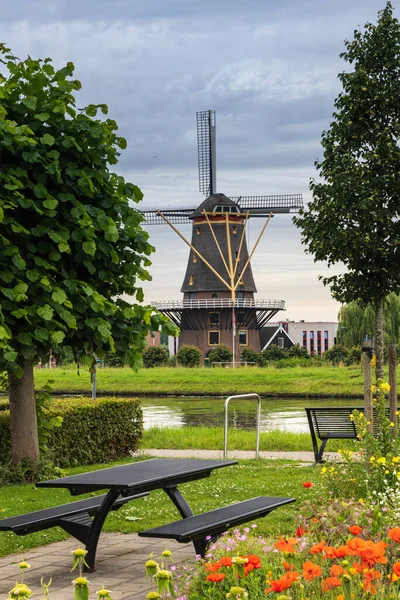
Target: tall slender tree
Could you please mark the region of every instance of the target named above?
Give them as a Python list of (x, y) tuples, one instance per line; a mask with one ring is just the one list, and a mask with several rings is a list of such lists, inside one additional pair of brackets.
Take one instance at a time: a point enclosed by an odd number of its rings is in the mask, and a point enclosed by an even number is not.
[(345, 42), (346, 50), (340, 55), (352, 68), (338, 75), (344, 89), (334, 102), (335, 110), (329, 129), (322, 133), (323, 159), (315, 163), (320, 179), (311, 181), (312, 202), (293, 220), (301, 230), (303, 242), (316, 261), (327, 261), (328, 265), (343, 263), (347, 269), (343, 274), (322, 278), (324, 284), (330, 286), (333, 297), (343, 303), (359, 299), (374, 306), (376, 321), (376, 333), (375, 344), (377, 357), (376, 376), (383, 377), (383, 300), (391, 292), (400, 293), (400, 201), (399, 188), (400, 164), (400, 22), (394, 17), (391, 3), (387, 2), (386, 7), (379, 12), (377, 24), (367, 23), (362, 30), (354, 30), (354, 40)]
[(56, 354), (63, 345), (72, 349), (76, 360), (91, 367), (96, 355), (101, 358), (106, 350), (118, 350), (133, 366), (138, 363), (148, 330), (157, 330), (161, 324), (169, 331), (176, 330), (165, 317), (140, 304), (130, 304), (121, 296), (126, 293), (142, 303), (143, 297), (140, 280), (151, 279), (147, 270), (152, 249), (147, 235), (141, 228), (142, 214), (130, 204), (142, 199), (141, 191), (108, 168), (118, 162), (119, 150), (126, 147), (125, 139), (117, 135), (117, 123), (112, 119), (96, 117), (98, 113), (107, 114), (107, 105), (90, 105), (84, 109), (76, 109), (75, 95), (82, 85), (73, 78), (74, 66), (70, 63), (56, 71), (50, 60), (16, 59), (4, 45), (0, 45), (0, 59), (4, 66), (0, 81), (0, 370), (8, 372), (9, 387), (12, 457), (15, 464), (26, 458), (36, 460), (39, 456), (35, 403), (33, 365), (37, 360), (47, 361), (51, 348)]

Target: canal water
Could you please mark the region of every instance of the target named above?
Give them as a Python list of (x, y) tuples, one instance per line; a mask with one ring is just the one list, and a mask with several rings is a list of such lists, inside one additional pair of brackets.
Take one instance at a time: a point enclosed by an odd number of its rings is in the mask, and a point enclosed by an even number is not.
[[(155, 398), (145, 397), (141, 398), (145, 429), (153, 427), (168, 427), (179, 428), (187, 426), (224, 426), (224, 404), (226, 398), (206, 397), (165, 397)], [(268, 431), (277, 429), (295, 432), (309, 432), (307, 420), (304, 407), (339, 406), (362, 406), (362, 399), (317, 399), (275, 398), (261, 398), (261, 431)], [(252, 429), (256, 428), (257, 399), (249, 400), (231, 400), (229, 404), (228, 420), (230, 426), (246, 429)]]

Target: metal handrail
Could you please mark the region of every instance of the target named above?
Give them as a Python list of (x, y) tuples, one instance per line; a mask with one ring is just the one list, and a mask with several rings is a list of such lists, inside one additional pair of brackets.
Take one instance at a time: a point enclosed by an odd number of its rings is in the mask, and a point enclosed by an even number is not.
[(258, 399), (257, 422), (256, 445), (256, 449), (255, 458), (258, 459), (259, 457), (260, 430), (261, 422), (261, 400), (259, 395), (255, 393), (250, 394), (236, 395), (228, 397), (225, 402), (224, 411), (224, 453), (223, 457), (226, 461), (227, 455), (228, 427), (228, 406), (231, 399), (238, 399), (249, 398), (253, 397)]
[(248, 298), (237, 298), (233, 300), (229, 298), (221, 298), (217, 299), (202, 299), (166, 301), (152, 301), (151, 304), (154, 308), (161, 310), (206, 309), (229, 308), (252, 308), (261, 310), (264, 309), (278, 309), (283, 310), (285, 307), (285, 301), (281, 300), (272, 300), (270, 299), (256, 300)]

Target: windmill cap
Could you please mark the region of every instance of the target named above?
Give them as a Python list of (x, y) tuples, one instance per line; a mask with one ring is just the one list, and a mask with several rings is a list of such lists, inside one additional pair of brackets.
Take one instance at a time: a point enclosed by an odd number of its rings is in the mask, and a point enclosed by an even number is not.
[(240, 213), (240, 208), (238, 204), (229, 198), (225, 195), (221, 193), (211, 195), (202, 202), (193, 212), (189, 217), (189, 219), (193, 219), (197, 217), (201, 217), (204, 210), (208, 213), (213, 212), (216, 206), (233, 206), (237, 207)]

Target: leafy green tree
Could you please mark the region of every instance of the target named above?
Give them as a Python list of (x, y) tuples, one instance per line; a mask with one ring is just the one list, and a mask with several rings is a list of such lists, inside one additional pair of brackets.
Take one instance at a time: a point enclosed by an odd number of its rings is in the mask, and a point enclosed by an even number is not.
[(18, 463), (25, 458), (36, 461), (39, 457), (33, 371), (35, 361), (47, 361), (50, 349), (56, 355), (64, 345), (72, 350), (76, 360), (90, 367), (94, 365), (94, 355), (102, 358), (107, 350), (120, 352), (132, 366), (139, 365), (147, 331), (156, 331), (161, 324), (171, 331), (175, 329), (166, 319), (148, 306), (132, 305), (121, 298), (123, 293), (142, 301), (144, 295), (138, 281), (151, 279), (147, 270), (153, 249), (140, 225), (143, 219), (141, 212), (130, 206), (143, 198), (139, 188), (110, 170), (108, 166), (117, 164), (120, 149), (126, 148), (126, 140), (118, 135), (116, 121), (104, 117), (98, 118), (98, 113), (107, 114), (107, 105), (90, 105), (82, 110), (76, 107), (75, 95), (81, 87), (80, 81), (73, 79), (74, 66), (71, 62), (57, 71), (48, 59), (19, 61), (4, 45), (0, 45), (0, 59), (4, 66), (0, 81), (0, 369), (8, 373), (13, 463)]
[(374, 306), (376, 318), (376, 328), (377, 378), (383, 377), (383, 301), (389, 292), (400, 292), (400, 229), (399, 210), (400, 136), (400, 22), (394, 17), (391, 3), (387, 2), (385, 9), (379, 12), (377, 24), (366, 23), (364, 30), (354, 30), (354, 40), (345, 42), (346, 50), (340, 55), (353, 69), (339, 74), (343, 89), (335, 101), (335, 110), (330, 128), (322, 133), (323, 160), (315, 163), (321, 180), (311, 180), (312, 201), (294, 220), (302, 232), (302, 240), (317, 261), (327, 261), (328, 265), (343, 262), (347, 270), (343, 274), (323, 278), (323, 283), (330, 286), (333, 297), (343, 303), (359, 299)]

